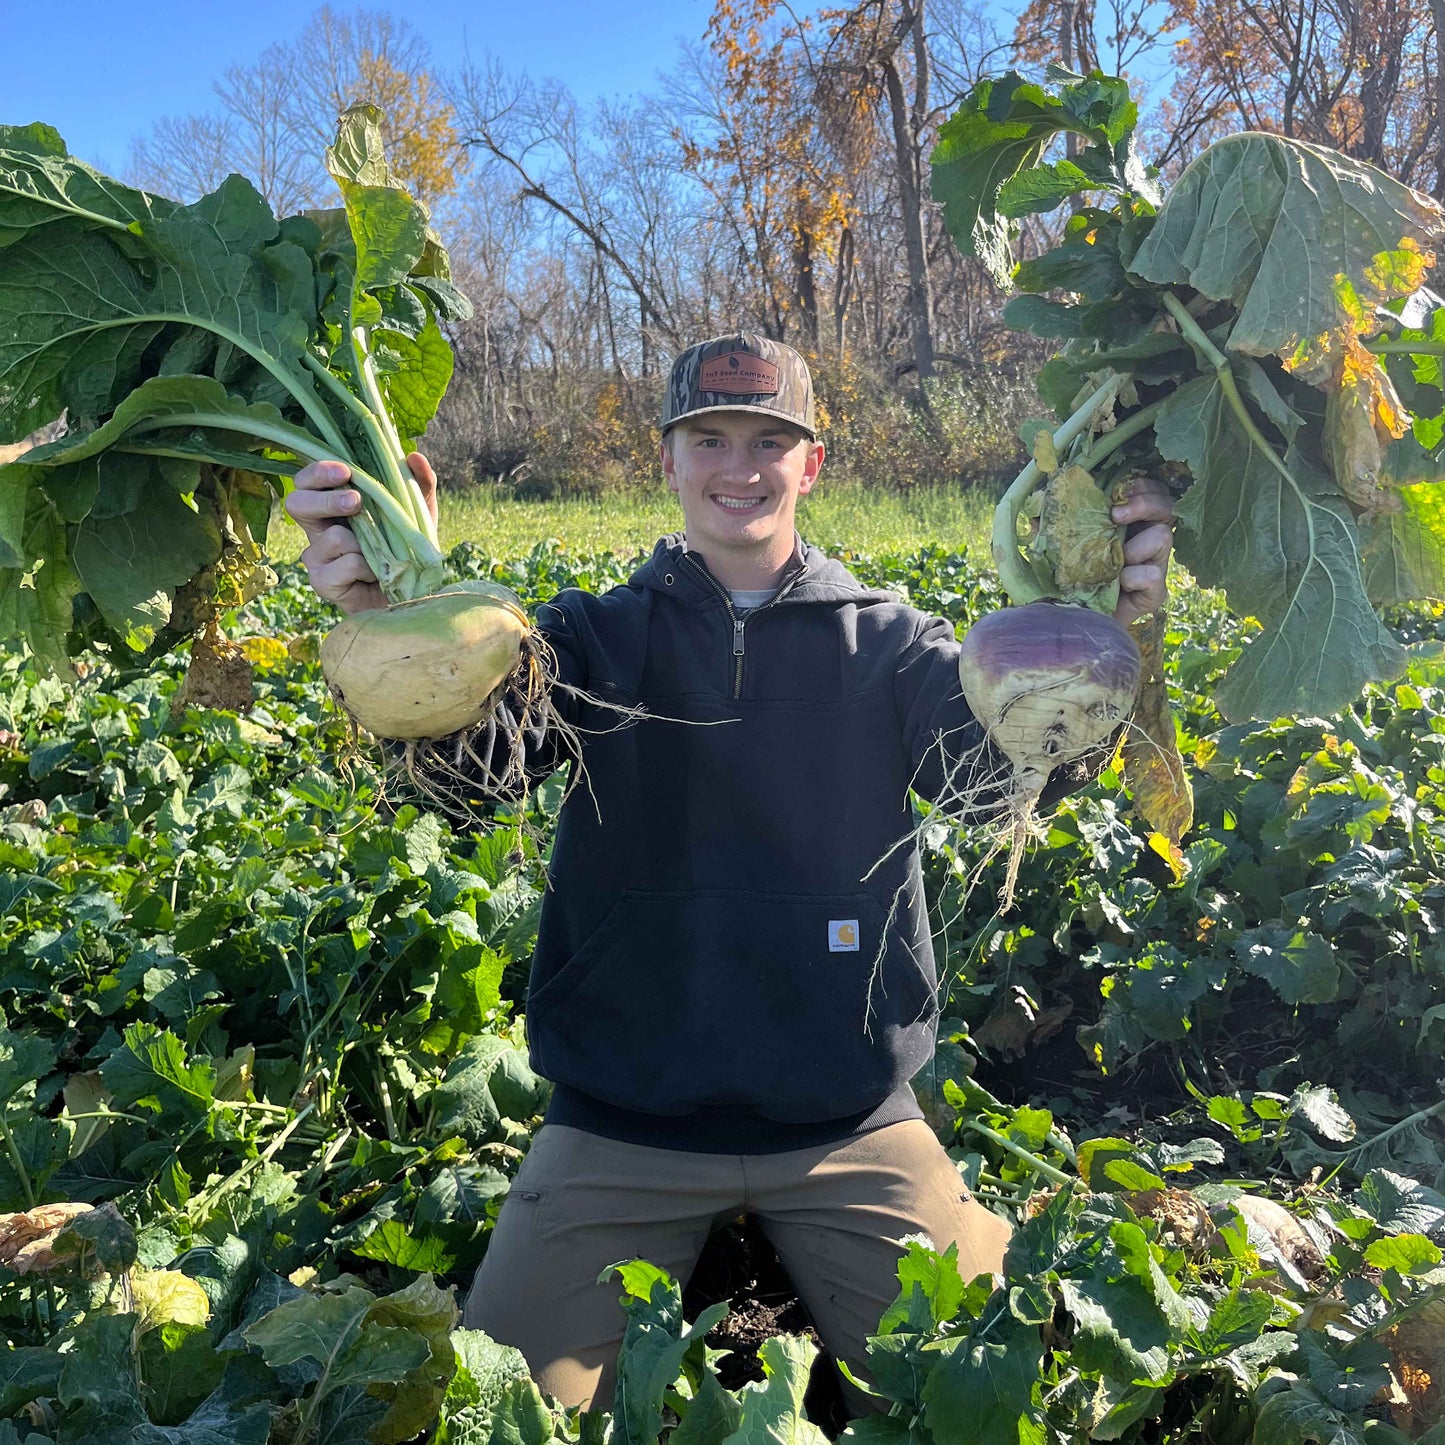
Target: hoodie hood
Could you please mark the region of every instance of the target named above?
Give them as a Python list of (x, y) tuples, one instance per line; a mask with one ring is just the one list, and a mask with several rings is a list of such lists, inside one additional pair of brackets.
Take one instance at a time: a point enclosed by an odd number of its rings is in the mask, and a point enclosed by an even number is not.
[[(633, 573), (629, 584), (665, 595), (686, 605), (698, 607), (714, 605), (725, 597), (727, 591), (713, 575), (701, 556), (687, 547), (685, 533), (679, 532), (660, 537), (650, 557)], [(819, 548), (798, 538), (798, 548), (781, 581), (788, 592), (777, 600), (781, 604), (805, 602), (898, 603), (897, 596), (884, 590), (864, 588), (842, 563), (831, 558)]]

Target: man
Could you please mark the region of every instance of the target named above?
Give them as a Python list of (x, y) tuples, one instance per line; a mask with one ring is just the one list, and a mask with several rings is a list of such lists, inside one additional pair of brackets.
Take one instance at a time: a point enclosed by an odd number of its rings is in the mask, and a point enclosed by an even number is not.
[[(685, 532), (662, 539), (628, 585), (600, 597), (567, 591), (537, 614), (568, 684), (608, 705), (645, 708), (647, 720), (619, 728), (616, 712), (571, 700), (589, 786), (574, 790), (560, 818), (526, 1006), (533, 1064), (555, 1084), (550, 1109), (512, 1186), (465, 1309), (465, 1323), (521, 1348), (542, 1387), (568, 1404), (609, 1404), (624, 1321), (617, 1283), (597, 1278), (614, 1261), (643, 1256), (685, 1281), (715, 1220), (750, 1212), (770, 1239), (830, 1352), (866, 1374), (865, 1340), (896, 1293), (901, 1237), (924, 1232), (941, 1248), (956, 1240), (964, 1278), (1000, 1268), (1009, 1227), (973, 1200), (921, 1116), (908, 1081), (934, 1049), (936, 985), (918, 856), (910, 841), (909, 789), (982, 816), (1007, 775), (960, 695), (953, 627), (861, 586), (842, 566), (797, 538), (794, 509), (822, 468), (808, 367), (791, 348), (746, 332), (694, 345), (676, 359), (663, 412), (662, 469), (683, 510)], [(312, 538), (303, 558), (315, 589), (347, 611), (381, 602), (349, 529), (333, 521), (357, 508), (342, 464), (306, 467), (286, 505)], [(1148, 482), (1114, 513), (1130, 529), (1118, 616), (1125, 622), (1163, 604), (1172, 508), (1164, 488)], [(1083, 773), (1051, 780), (1045, 803), (1087, 780)], [(411, 462), (434, 509), (435, 477), (420, 456)]]

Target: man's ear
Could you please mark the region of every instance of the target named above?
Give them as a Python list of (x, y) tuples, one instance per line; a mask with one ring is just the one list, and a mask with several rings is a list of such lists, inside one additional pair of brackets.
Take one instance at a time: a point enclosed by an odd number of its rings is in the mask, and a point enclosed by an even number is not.
[(664, 474), (669, 486), (669, 490), (675, 494), (679, 491), (675, 476), (675, 461), (672, 445), (672, 435), (670, 434), (660, 442), (660, 458)]
[(825, 447), (820, 441), (811, 444), (803, 475), (799, 487), (799, 495), (806, 495), (815, 486), (825, 455)]

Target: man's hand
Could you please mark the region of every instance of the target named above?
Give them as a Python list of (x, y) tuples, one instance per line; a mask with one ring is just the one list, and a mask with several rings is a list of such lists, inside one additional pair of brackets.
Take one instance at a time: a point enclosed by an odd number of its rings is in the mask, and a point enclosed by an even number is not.
[(1172, 547), (1173, 498), (1163, 483), (1147, 478), (1139, 478), (1131, 482), (1128, 500), (1112, 507), (1111, 514), (1116, 524), (1128, 524), (1124, 546), (1125, 565), (1120, 577), (1120, 597), (1113, 616), (1124, 625), (1163, 607), (1166, 600), (1166, 575)]
[[(310, 543), (300, 556), (313, 589), (322, 597), (348, 613), (384, 607), (387, 601), (346, 518), (360, 512), (360, 493), (345, 486), (352, 476), (349, 468), (339, 460), (310, 463), (294, 476), (294, 490), (285, 497), (285, 512), (305, 530)], [(434, 522), (438, 519), (435, 473), (424, 456), (414, 451), (406, 459)]]

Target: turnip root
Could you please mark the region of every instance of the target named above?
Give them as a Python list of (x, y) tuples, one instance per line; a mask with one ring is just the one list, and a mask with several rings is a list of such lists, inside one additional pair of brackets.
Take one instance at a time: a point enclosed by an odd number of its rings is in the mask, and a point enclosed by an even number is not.
[(960, 646), (959, 669), (963, 694), (992, 742), (1014, 766), (1006, 826), (1009, 857), (1001, 904), (1006, 911), (1012, 904), (1019, 866), (1033, 821), (1036, 801), (1053, 771), (1105, 745), (1129, 719), (1139, 686), (1143, 663), (1137, 646), (1121, 623), (1086, 606), (1038, 600), (987, 614), (971, 627)]
[(1142, 672), (1138, 648), (1122, 624), (1087, 607), (1042, 601), (989, 613), (969, 629), (963, 641), (958, 662), (965, 699), (995, 745), (1014, 763), (1017, 788), (1036, 797), (1053, 769), (1079, 758), (1107, 741), (1130, 716)]
[(433, 595), (349, 616), (328, 635), (321, 647), (321, 665), (335, 700), (360, 726), (378, 737), (405, 741), (440, 737), (477, 725), (492, 708), (500, 685), (517, 669), (530, 624), (517, 598), (459, 583)]

